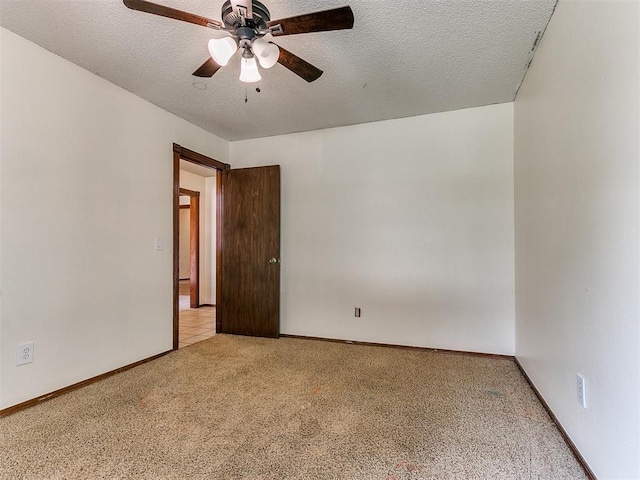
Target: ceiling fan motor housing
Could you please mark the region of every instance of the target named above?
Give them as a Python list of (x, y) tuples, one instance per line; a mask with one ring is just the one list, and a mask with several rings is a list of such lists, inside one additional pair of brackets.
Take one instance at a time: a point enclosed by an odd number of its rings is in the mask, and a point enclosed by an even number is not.
[[(255, 32), (251, 38), (257, 34), (262, 36), (268, 32), (268, 28), (267, 24), (270, 20), (270, 14), (267, 8), (261, 3), (255, 0), (252, 0), (252, 11), (253, 17), (245, 19), (245, 27), (249, 28)], [(240, 16), (234, 12), (230, 1), (228, 0), (223, 4), (221, 16), (224, 24), (227, 29), (233, 29), (238, 30), (242, 25), (242, 20)], [(240, 36), (240, 32), (238, 32), (239, 38), (244, 38)], [(249, 32), (244, 32), (245, 36)]]

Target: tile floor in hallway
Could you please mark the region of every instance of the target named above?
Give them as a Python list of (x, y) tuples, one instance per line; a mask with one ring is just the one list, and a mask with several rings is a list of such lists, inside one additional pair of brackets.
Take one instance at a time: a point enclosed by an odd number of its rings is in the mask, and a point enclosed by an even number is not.
[[(179, 348), (183, 348), (211, 337), (215, 335), (215, 307), (211, 306), (205, 306), (195, 309), (189, 308), (189, 296), (182, 293), (185, 291), (182, 280), (180, 283), (179, 308)], [(188, 293), (188, 281), (186, 289)]]

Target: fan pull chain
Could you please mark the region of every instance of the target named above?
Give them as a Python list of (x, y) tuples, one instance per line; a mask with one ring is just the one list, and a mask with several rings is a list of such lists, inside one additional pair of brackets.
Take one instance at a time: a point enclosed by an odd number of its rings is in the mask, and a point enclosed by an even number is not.
[[(248, 103), (248, 87), (245, 86), (245, 103)], [(261, 91), (261, 87), (260, 89), (259, 83), (255, 90), (258, 93), (262, 92)]]

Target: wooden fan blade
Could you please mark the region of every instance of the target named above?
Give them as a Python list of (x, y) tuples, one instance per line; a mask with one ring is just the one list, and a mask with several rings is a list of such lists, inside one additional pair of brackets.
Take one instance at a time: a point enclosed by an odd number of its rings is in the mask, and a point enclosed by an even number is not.
[(222, 29), (223, 27), (222, 23), (215, 20), (157, 4), (144, 0), (123, 0), (124, 4), (129, 8), (135, 10), (174, 19), (214, 29)]
[[(234, 13), (239, 16), (243, 16), (246, 18), (253, 18), (252, 9), (252, 0), (230, 0), (231, 5)], [(242, 15), (240, 9), (244, 10), (244, 15)]]
[(323, 73), (323, 71), (312, 65), (304, 60), (281, 47), (279, 47), (280, 52), (279, 54), (278, 63), (279, 63), (288, 69), (308, 82), (312, 82), (318, 79)]
[(354, 18), (352, 10), (349, 6), (303, 15), (267, 22), (267, 24), (271, 31), (272, 35), (276, 36), (305, 33), (346, 29), (352, 29), (354, 22)]
[(212, 58), (208, 58), (193, 74), (194, 76), (203, 77), (212, 77), (217, 71), (217, 70), (221, 68)]

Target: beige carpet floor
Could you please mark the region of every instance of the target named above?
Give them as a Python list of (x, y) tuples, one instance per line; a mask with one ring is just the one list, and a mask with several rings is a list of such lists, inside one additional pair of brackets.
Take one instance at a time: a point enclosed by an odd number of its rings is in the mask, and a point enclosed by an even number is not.
[(418, 479), (579, 479), (586, 478), (553, 424), (512, 361), (499, 359), (285, 338), (277, 340), (220, 335), (0, 420), (0, 479), (368, 479), (391, 480)]

